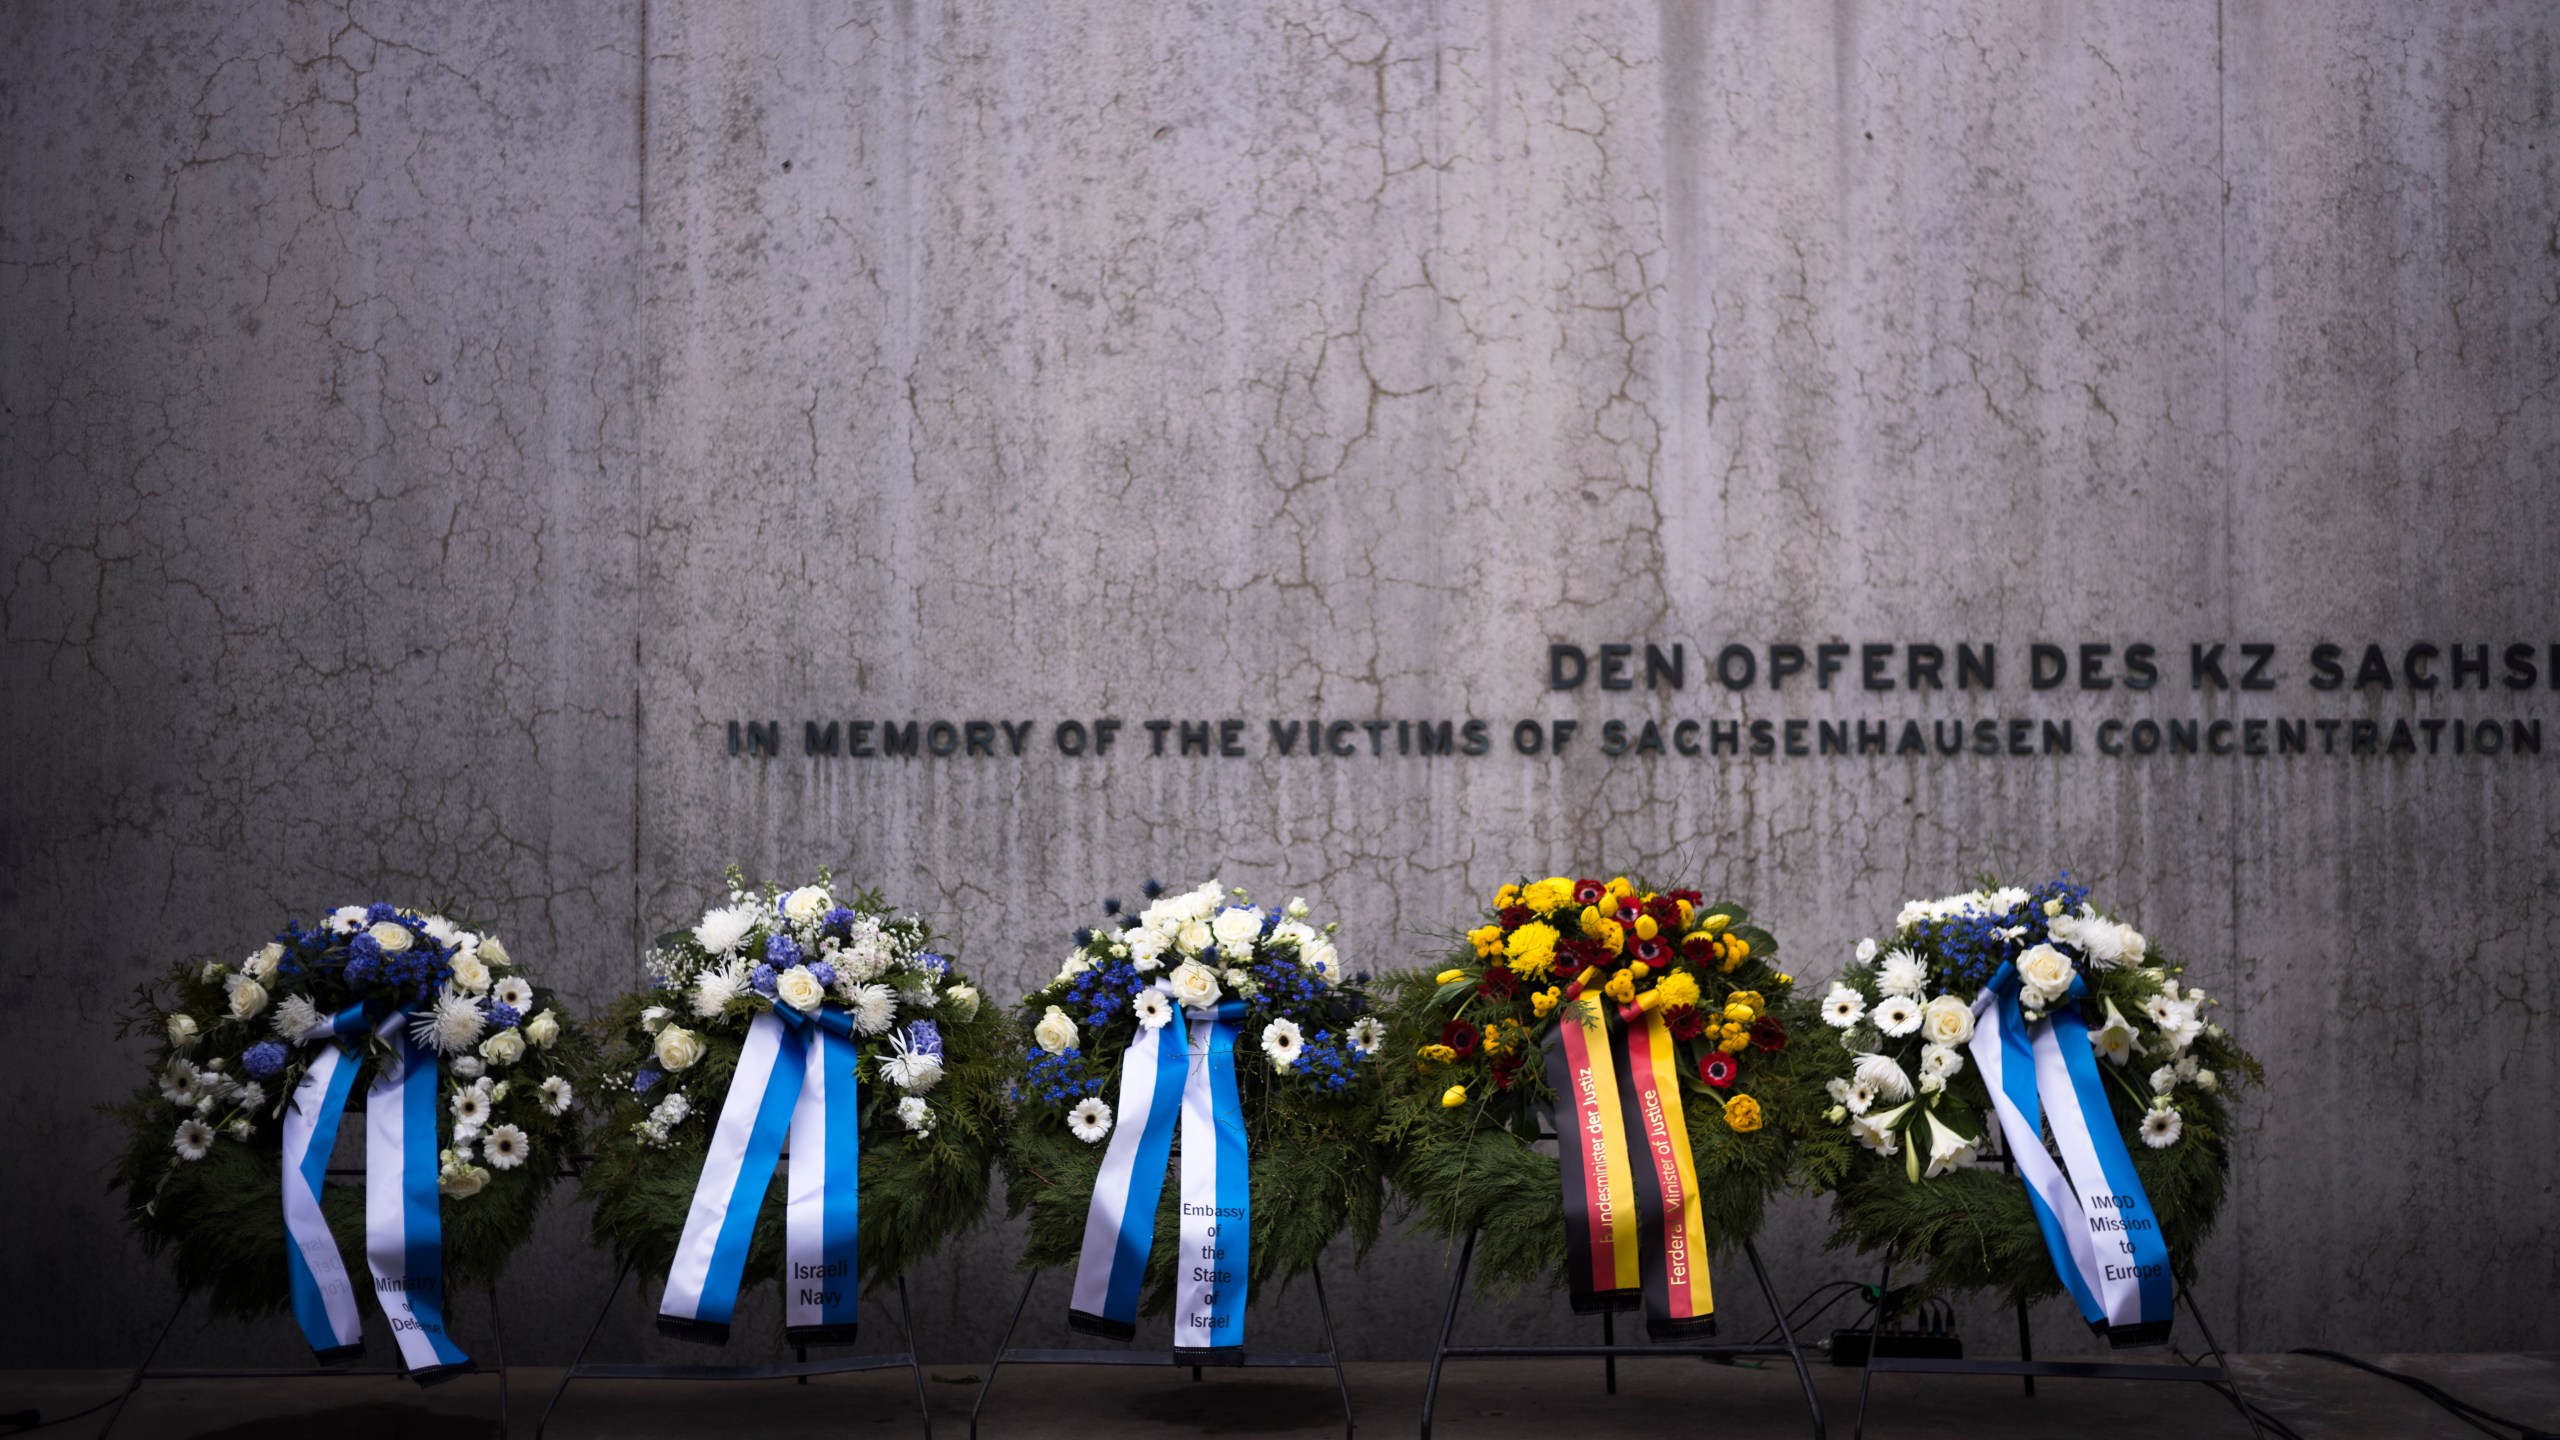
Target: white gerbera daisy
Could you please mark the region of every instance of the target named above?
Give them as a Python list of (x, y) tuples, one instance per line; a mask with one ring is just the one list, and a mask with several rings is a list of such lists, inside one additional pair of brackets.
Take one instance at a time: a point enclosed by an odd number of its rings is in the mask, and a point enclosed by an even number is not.
[(1898, 948), (1886, 954), (1878, 972), (1878, 986), (1888, 995), (1916, 997), (1923, 993), (1927, 984), (1927, 967), (1914, 952), (1907, 948)]
[(1111, 1107), (1098, 1097), (1087, 1097), (1079, 1102), (1068, 1114), (1067, 1123), (1072, 1134), (1078, 1139), (1088, 1144), (1098, 1143), (1109, 1134), (1114, 1119)]
[(1861, 1115), (1871, 1109), (1877, 1096), (1875, 1086), (1864, 1082), (1856, 1082), (1848, 1086), (1846, 1096), (1840, 1101), (1852, 1115)]
[(900, 1090), (916, 1093), (930, 1091), (943, 1077), (944, 1071), (940, 1057), (911, 1047), (904, 1032), (891, 1036), (892, 1054), (880, 1061), (880, 1074)]
[(920, 1134), (928, 1133), (935, 1127), (935, 1118), (927, 1102), (919, 1096), (909, 1096), (900, 1100), (896, 1108), (900, 1120), (911, 1133)]
[(1132, 1008), (1141, 1025), (1148, 1030), (1160, 1029), (1172, 1019), (1173, 1007), (1162, 992), (1151, 988), (1140, 992), (1132, 999)]
[(458, 1054), (471, 1050), (481, 1037), (486, 1025), (485, 1016), (477, 1001), (467, 996), (448, 992), (438, 998), (434, 1005), (421, 1011), (412, 1022), (412, 1039), (418, 1044), (431, 1047), (445, 1054)]
[(571, 1082), (563, 1076), (554, 1075), (546, 1079), (540, 1087), (546, 1112), (555, 1116), (565, 1113), (575, 1101)]
[(1846, 1030), (1857, 1024), (1866, 1014), (1865, 1000), (1854, 990), (1844, 985), (1835, 984), (1822, 1002), (1822, 1019), (1836, 1029)]
[(1907, 994), (1889, 994), (1877, 1003), (1872, 1013), (1872, 1020), (1887, 1037), (1898, 1037), (1909, 1035), (1919, 1028), (1923, 1014), (1923, 1008)]
[(332, 912), (327, 923), (327, 928), (334, 933), (343, 935), (352, 933), (363, 926), (367, 912), (367, 906), (343, 906)]
[(475, 1129), (487, 1121), (490, 1114), (490, 1104), (487, 1094), (475, 1086), (458, 1088), (449, 1102), (449, 1109), (456, 1122), (457, 1129), (467, 1126)]
[(708, 910), (694, 929), (694, 937), (704, 950), (715, 956), (724, 956), (734, 951), (757, 925), (761, 916), (754, 905), (738, 904)]
[(886, 985), (872, 983), (853, 987), (847, 999), (855, 1029), (863, 1035), (873, 1035), (885, 1031), (895, 1019), (895, 993)]
[(534, 1001), (534, 991), (529, 982), (520, 977), (509, 976), (496, 982), (491, 991), (492, 996), (496, 1001), (507, 1005), (521, 1013), (530, 1010)]
[(202, 1072), (190, 1061), (180, 1058), (172, 1061), (161, 1077), (160, 1090), (166, 1100), (182, 1108), (192, 1108), (204, 1093)]
[(182, 1160), (191, 1162), (201, 1160), (208, 1153), (215, 1139), (214, 1130), (202, 1120), (191, 1118), (183, 1121), (177, 1128), (171, 1144)]
[(2183, 1125), (2181, 1113), (2173, 1107), (2162, 1105), (2148, 1111), (2142, 1121), (2141, 1137), (2146, 1145), (2155, 1149), (2165, 1149), (2175, 1144), (2181, 1137)]
[(1386, 1035), (1384, 1024), (1374, 1016), (1365, 1016), (1353, 1022), (1349, 1032), (1350, 1042), (1355, 1052), (1364, 1057), (1375, 1055), (1383, 1045)]
[(490, 1130), (483, 1145), (484, 1155), (489, 1165), (500, 1170), (512, 1169), (524, 1163), (530, 1153), (530, 1140), (518, 1126), (506, 1123)]
[(1265, 1028), (1261, 1037), (1261, 1048), (1279, 1072), (1286, 1073), (1299, 1058), (1303, 1048), (1303, 1036), (1299, 1026), (1292, 1020), (1281, 1018), (1272, 1021)]
[(319, 1037), (314, 1033), (325, 1030), (326, 1022), (312, 1002), (305, 996), (295, 994), (278, 1003), (273, 1012), (271, 1026), (275, 1034), (292, 1044), (300, 1044)]

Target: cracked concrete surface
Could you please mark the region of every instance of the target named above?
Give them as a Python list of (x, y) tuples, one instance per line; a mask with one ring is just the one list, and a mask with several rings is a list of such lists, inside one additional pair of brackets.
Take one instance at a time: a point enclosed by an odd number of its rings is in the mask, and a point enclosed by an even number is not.
[[(110, 1021), (137, 977), (173, 957), (238, 950), (282, 913), (376, 892), (455, 899), (589, 1000), (631, 983), (638, 939), (691, 913), (726, 862), (773, 874), (828, 863), (930, 913), (1000, 990), (1042, 972), (1099, 895), (1201, 873), (1314, 898), (1372, 965), (1404, 964), (1498, 879), (1550, 865), (1677, 869), (1752, 900), (1817, 976), (1906, 897), (1980, 868), (2071, 865), (2192, 962), (2267, 1061), (2205, 1298), (2236, 1346), (2551, 1348), (2560, 1338), (2550, 961), (2560, 930), (2552, 762), (1826, 762), (1146, 760), (1140, 718), (1690, 715), (1719, 700), (1547, 695), (1547, 641), (1914, 639), (2236, 641), (2553, 639), (2560, 237), (2551, 15), (2538, 6), (2158, 4), (2078, 14), (2020, 3), (1751, 7), (1674, 4), (728, 5), (659, 0), (523, 11), (369, 4), (29, 8), (0, 37), (0, 440), (8, 801), (0, 813), (0, 1056), (22, 1244), (0, 1250), (1, 1308), (0, 1339), (23, 1364), (95, 1363), (168, 1303), (99, 1188), (111, 1148), (91, 1109), (132, 1077)], [(822, 716), (1063, 718), (1131, 721), (1113, 758), (870, 763), (727, 759), (728, 720)], [(524, 1357), (557, 1362), (610, 1278), (564, 1202), (507, 1289)], [(1436, 1306), (1443, 1251), (1398, 1239), (1333, 1288), (1355, 1354), (1409, 1357)], [(967, 1357), (992, 1343), (1013, 1238), (997, 1225), (917, 1277), (927, 1350)], [(1798, 1203), (1763, 1244), (1790, 1293), (1844, 1270)], [(1755, 694), (1721, 716), (1861, 715), (1848, 696)], [(1484, 1309), (1488, 1340), (1568, 1334), (1560, 1306)], [(282, 1328), (199, 1337), (198, 1359), (288, 1353)], [(2018, 710), (2015, 688), (1910, 702), (1947, 719)], [(2321, 713), (2444, 714), (2402, 693)], [(1313, 1312), (1291, 1294), (1254, 1324), (1297, 1334)], [(647, 1349), (634, 1306), (604, 1344)], [(2474, 714), (2551, 713), (2498, 691)]]

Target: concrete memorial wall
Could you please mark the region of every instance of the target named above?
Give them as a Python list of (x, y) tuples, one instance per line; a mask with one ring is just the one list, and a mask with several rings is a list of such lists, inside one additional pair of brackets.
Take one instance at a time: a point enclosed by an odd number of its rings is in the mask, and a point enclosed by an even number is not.
[[(2560, 489), (2560, 20), (2540, 5), (1145, 5), (653, 4), (558, 6), (49, 4), (0, 24), (0, 709), (10, 750), (0, 824), (0, 1129), (16, 1237), (0, 1251), (0, 1345), (20, 1364), (116, 1364), (171, 1298), (103, 1187), (117, 1135), (96, 1109), (134, 1086), (144, 1048), (114, 1031), (136, 983), (175, 959), (235, 956), (288, 915), (378, 896), (458, 904), (586, 1004), (637, 983), (644, 939), (698, 913), (728, 863), (787, 880), (823, 864), (926, 913), (1007, 1000), (1050, 973), (1101, 896), (1212, 875), (1337, 914), (1355, 968), (1421, 964), (1500, 881), (1550, 870), (1685, 877), (1753, 904), (1804, 976), (1827, 977), (1909, 897), (2067, 866), (2191, 966), (2270, 1077), (2245, 1099), (2231, 1205), (2204, 1261), (2205, 1305), (2237, 1347), (2552, 1349), (2560, 1340), (2554, 949), (2560, 945)], [(565, 1191), (506, 1286), (519, 1358), (561, 1360), (611, 1277)], [(1438, 1312), (1447, 1248), (1395, 1233), (1331, 1291), (1353, 1354), (1411, 1358)], [(930, 1355), (982, 1356), (1014, 1291), (1002, 1218), (915, 1277)], [(1762, 1245), (1789, 1294), (1869, 1264), (1820, 1250), (1820, 1203), (1790, 1201)], [(1478, 1339), (1579, 1335), (1559, 1301), (1473, 1311)], [(290, 1355), (283, 1324), (190, 1339), (199, 1359)], [(1255, 1313), (1260, 1336), (1308, 1335), (1303, 1290)], [(662, 1350), (630, 1305), (603, 1345)]]

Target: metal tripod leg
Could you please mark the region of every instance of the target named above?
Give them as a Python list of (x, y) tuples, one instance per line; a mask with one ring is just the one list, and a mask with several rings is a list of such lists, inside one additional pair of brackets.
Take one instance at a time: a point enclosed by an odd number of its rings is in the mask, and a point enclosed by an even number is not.
[(902, 1273), (897, 1282), (898, 1316), (916, 1390), (926, 1440), (931, 1440), (933, 1426), (925, 1375), (915, 1348), (907, 1288)]
[(1010, 1347), (1010, 1342), (1034, 1288), (1044, 1271), (1034, 1270), (1028, 1278), (981, 1384), (980, 1391), (970, 1413), (970, 1440), (977, 1440), (979, 1418), (990, 1394), (997, 1374)]
[(1327, 1351), (1332, 1359), (1345, 1421), (1345, 1440), (1353, 1440), (1355, 1429), (1354, 1413), (1334, 1331), (1319, 1268), (1311, 1267), (1310, 1271), (1324, 1332)]
[(1461, 1302), (1478, 1232), (1471, 1230), (1463, 1246), (1453, 1275), (1422, 1402), (1419, 1440), (1430, 1440), (1438, 1389), (1456, 1316)]
[[(1613, 1396), (1617, 1394), (1617, 1371), (1616, 1356), (1612, 1354), (1604, 1357), (1604, 1387), (1607, 1394)], [(1614, 1332), (1614, 1311), (1604, 1310), (1601, 1314), (1604, 1345), (1614, 1347), (1616, 1343)]]
[(505, 1356), (503, 1333), (496, 1283), (492, 1278), (487, 1288), (492, 1326), (492, 1346), (495, 1356), (500, 1394), (500, 1440), (507, 1440), (510, 1420), (510, 1398), (508, 1368)]
[(1826, 1425), (1807, 1363), (1795, 1336), (1784, 1306), (1770, 1281), (1753, 1242), (1745, 1239), (1742, 1247), (1754, 1273), (1764, 1299), (1776, 1317), (1781, 1337), (1798, 1376), (1808, 1408), (1815, 1440), (1827, 1440)]
[(2255, 1413), (2240, 1392), (2230, 1358), (2215, 1338), (2190, 1293), (2184, 1286), (2180, 1286), (2177, 1293), (2188, 1309), (2225, 1379), (2220, 1387), (2239, 1412), (2255, 1440), (2263, 1440), (2263, 1434)]
[(612, 1287), (599, 1307), (595, 1319), (579, 1349), (563, 1372), (559, 1382), (537, 1425), (535, 1440), (541, 1440), (549, 1421), (592, 1345), (631, 1271), (630, 1263), (625, 1263), (618, 1272)]
[(1886, 1302), (1890, 1292), (1890, 1281), (1895, 1253), (1894, 1247), (1888, 1246), (1874, 1309), (1874, 1318), (1871, 1325), (1866, 1362), (1861, 1368), (1859, 1407), (1852, 1440), (1863, 1440), (1863, 1425), (1867, 1414), (1875, 1367), (1874, 1362), (1880, 1350), (1882, 1329), (1886, 1316)]
[(146, 1378), (151, 1364), (191, 1298), (189, 1294), (182, 1291), (154, 1341), (136, 1367), (116, 1401), (108, 1421), (99, 1433), (99, 1440), (105, 1440), (120, 1419), (123, 1409)]

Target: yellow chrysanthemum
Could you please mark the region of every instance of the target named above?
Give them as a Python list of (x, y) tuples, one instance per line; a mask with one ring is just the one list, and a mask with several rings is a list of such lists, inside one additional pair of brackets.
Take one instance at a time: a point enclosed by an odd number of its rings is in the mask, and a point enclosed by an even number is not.
[(1748, 1032), (1737, 1034), (1729, 1032), (1724, 1039), (1719, 1042), (1719, 1048), (1727, 1053), (1738, 1053), (1749, 1046)]
[(1538, 1017), (1542, 1018), (1550, 1014), (1561, 1001), (1561, 988), (1551, 986), (1543, 990), (1533, 993), (1530, 998), (1534, 1014)]
[[(1462, 1085), (1452, 1085), (1445, 1090), (1440, 1101), (1443, 1108), (1457, 1108), (1465, 1104), (1468, 1098), (1466, 1087)], [(1757, 1124), (1755, 1108), (1754, 1127)]]
[(1689, 972), (1676, 970), (1661, 979), (1655, 988), (1661, 1004), (1668, 1007), (1695, 1006), (1701, 997), (1700, 988), (1695, 978)]
[(1507, 883), (1498, 888), (1494, 898), (1495, 909), (1507, 908), (1519, 901), (1520, 889), (1519, 885)]
[(1559, 935), (1552, 926), (1539, 922), (1532, 922), (1513, 931), (1506, 940), (1505, 949), (1512, 970), (1523, 977), (1533, 980), (1544, 976), (1552, 967)]
[(1752, 1096), (1738, 1093), (1726, 1101), (1723, 1108), (1724, 1118), (1730, 1129), (1738, 1133), (1748, 1133), (1759, 1130), (1764, 1122), (1760, 1105)]
[(1519, 903), (1541, 915), (1548, 915), (1570, 904), (1572, 900), (1574, 885), (1570, 879), (1562, 877), (1550, 877), (1531, 884), (1522, 892)]
[(1441, 1063), (1449, 1063), (1454, 1061), (1456, 1057), (1454, 1049), (1444, 1044), (1435, 1043), (1421, 1047), (1418, 1053), (1422, 1059)]
[(1695, 907), (1692, 902), (1683, 899), (1675, 901), (1682, 929), (1686, 929), (1692, 924), (1695, 911)]
[(1767, 1006), (1759, 991), (1739, 990), (1730, 994), (1727, 998), (1727, 1005), (1738, 1004), (1747, 1007), (1751, 1013), (1748, 1018), (1756, 1019), (1767, 1011)]
[(1603, 988), (1603, 993), (1613, 1000), (1621, 1004), (1631, 1003), (1634, 996), (1635, 978), (1622, 970), (1611, 977)]
[(1756, 1017), (1751, 1006), (1729, 999), (1722, 1012), (1727, 1021), (1732, 1023), (1746, 1025)]
[(1607, 895), (1612, 901), (1622, 900), (1634, 893), (1634, 888), (1625, 876), (1621, 875), (1610, 879), (1604, 888)]
[(1468, 932), (1467, 936), (1479, 958), (1491, 958), (1503, 954), (1504, 933), (1498, 924), (1488, 924)]

